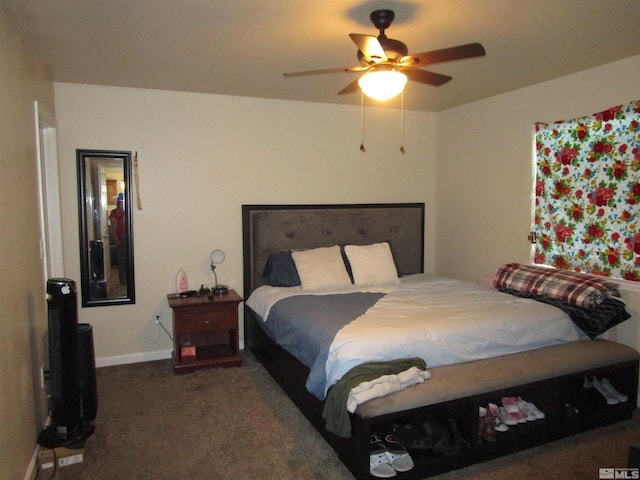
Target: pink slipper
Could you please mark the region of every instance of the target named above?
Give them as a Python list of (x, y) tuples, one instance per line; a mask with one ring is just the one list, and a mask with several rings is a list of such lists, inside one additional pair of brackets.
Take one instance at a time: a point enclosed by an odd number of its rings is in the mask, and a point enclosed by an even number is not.
[(518, 424), (518, 419), (511, 416), (506, 411), (504, 407), (499, 407), (499, 410), (498, 419), (502, 421), (505, 426), (513, 426)]
[[(501, 400), (503, 407), (504, 405), (506, 415), (510, 422), (523, 423), (527, 421), (526, 417), (520, 410), (517, 405), (517, 400), (513, 397), (503, 397)], [(506, 423), (509, 425), (510, 423)]]

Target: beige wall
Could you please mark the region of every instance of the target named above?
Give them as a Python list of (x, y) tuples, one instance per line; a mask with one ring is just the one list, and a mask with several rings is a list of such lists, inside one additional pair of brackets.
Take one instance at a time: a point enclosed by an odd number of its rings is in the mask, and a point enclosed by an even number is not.
[(43, 280), (43, 272), (39, 255), (39, 224), (36, 182), (36, 168), (34, 100), (50, 112), (54, 112), (53, 87), (41, 63), (12, 31), (0, 6), (0, 172), (0, 222), (2, 229), (0, 244), (0, 264), (2, 271), (0, 278), (0, 323), (2, 330), (0, 343), (0, 478), (24, 479), (33, 456), (37, 433), (44, 421), (46, 413), (45, 393), (40, 389), (39, 368), (44, 358), (44, 339), (46, 335), (46, 303)]
[[(527, 241), (532, 219), (533, 151), (532, 136), (534, 122), (560, 120), (591, 114), (628, 101), (640, 99), (640, 55), (628, 59), (439, 113), (437, 117), (437, 172), (436, 271), (440, 274), (471, 281), (482, 275), (494, 273), (501, 264), (512, 261), (527, 263), (530, 259), (531, 246)], [(636, 348), (640, 348), (640, 289), (635, 285), (635, 291), (623, 291), (632, 318), (618, 327), (618, 339)]]
[(219, 280), (242, 292), (242, 250), (241, 207), (242, 203), (350, 203), (424, 201), (427, 206), (427, 269), (433, 265), (433, 230), (435, 187), (435, 114), (406, 112), (405, 155), (400, 154), (400, 110), (368, 108), (366, 112), (366, 154), (360, 152), (360, 108), (236, 97), (55, 83), (55, 93), (59, 138), (59, 151), (66, 275), (79, 280), (75, 150), (79, 148), (130, 150), (138, 152), (142, 210), (134, 210), (136, 305), (80, 309), (80, 321), (92, 323), (98, 365), (167, 357), (172, 342), (152, 321), (157, 313), (170, 330), (171, 318), (165, 294), (175, 291), (175, 274), (181, 266), (187, 271), (191, 289), (212, 281), (208, 255), (214, 247), (225, 250), (226, 260), (218, 269)]

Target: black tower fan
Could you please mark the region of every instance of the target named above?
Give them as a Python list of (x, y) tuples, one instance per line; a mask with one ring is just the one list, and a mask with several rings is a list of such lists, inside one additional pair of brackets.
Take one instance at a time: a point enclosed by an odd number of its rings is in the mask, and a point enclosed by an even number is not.
[(93, 421), (97, 412), (97, 394), (95, 374), (95, 365), (91, 325), (77, 323), (77, 295), (75, 281), (64, 278), (52, 278), (47, 281), (48, 311), (49, 368), (46, 374), (51, 424), (43, 428), (38, 437), (38, 444), (51, 448), (63, 446), (72, 447), (82, 444), (94, 431)]

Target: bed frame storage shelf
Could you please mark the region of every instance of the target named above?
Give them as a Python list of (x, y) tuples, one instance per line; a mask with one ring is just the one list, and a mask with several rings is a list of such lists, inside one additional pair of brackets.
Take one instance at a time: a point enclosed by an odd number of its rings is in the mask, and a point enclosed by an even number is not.
[(168, 302), (173, 311), (174, 333), (174, 349), (173, 353), (174, 373), (188, 373), (197, 368), (216, 366), (239, 366), (242, 364), (239, 352), (238, 321), (238, 306), (242, 299), (235, 291), (231, 290), (226, 294), (210, 296), (205, 295), (183, 298), (174, 294), (168, 295)]
[[(441, 419), (453, 417), (463, 443), (459, 453), (449, 456), (429, 450), (411, 452), (416, 466), (410, 471), (398, 474), (395, 478), (422, 479), (507, 455), (630, 418), (635, 410), (638, 390), (638, 360), (627, 360), (602, 368), (589, 369), (534, 382), (520, 383), (516, 377), (511, 387), (476, 394), (418, 408), (385, 414), (369, 418), (362, 418), (358, 411), (350, 416), (354, 434), (349, 438), (341, 438), (325, 430), (322, 415), (323, 403), (310, 394), (299, 379), (305, 377), (309, 371), (263, 333), (250, 309), (245, 309), (245, 331), (249, 333), (250, 343), (246, 345), (301, 411), (337, 453), (343, 462), (358, 480), (375, 478), (369, 474), (369, 435), (374, 432), (389, 432), (392, 425), (406, 423), (430, 417)], [(491, 402), (499, 404), (502, 396), (520, 396), (532, 402), (544, 412), (546, 418), (509, 427), (509, 431), (497, 434), (496, 443), (478, 442), (478, 408)], [(584, 395), (582, 384), (585, 377), (605, 377), (611, 380), (618, 390), (629, 397), (629, 401), (609, 406), (603, 400), (592, 411), (570, 415), (565, 404)], [(502, 358), (504, 369), (508, 368), (512, 355)], [(424, 384), (436, 378), (438, 369), (432, 369), (432, 378)], [(606, 342), (615, 348), (619, 345)], [(462, 370), (466, 365), (457, 365)]]

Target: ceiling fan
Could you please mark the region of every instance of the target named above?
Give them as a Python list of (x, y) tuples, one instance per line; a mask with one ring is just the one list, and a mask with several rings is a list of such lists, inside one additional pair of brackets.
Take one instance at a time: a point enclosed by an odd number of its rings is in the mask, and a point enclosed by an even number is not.
[[(444, 62), (482, 56), (486, 53), (484, 47), (479, 43), (473, 43), (432, 51), (414, 54), (409, 54), (406, 44), (398, 40), (389, 38), (385, 35), (385, 31), (393, 22), (395, 15), (393, 10), (374, 10), (370, 15), (370, 19), (379, 32), (378, 36), (351, 33), (349, 36), (358, 48), (357, 55), (361, 65), (348, 67), (285, 73), (285, 78), (321, 74), (348, 72), (366, 72), (362, 76), (350, 83), (337, 94), (341, 95), (355, 92), (361, 87), (365, 94), (381, 100), (385, 100), (399, 94), (408, 80), (434, 86), (439, 86), (451, 80), (450, 76), (424, 70), (420, 68), (429, 65)], [(366, 85), (367, 80), (374, 80), (374, 72), (376, 77), (384, 77), (384, 87), (389, 88), (390, 77), (395, 77), (400, 83), (392, 91), (388, 91), (378, 97), (368, 93)]]

